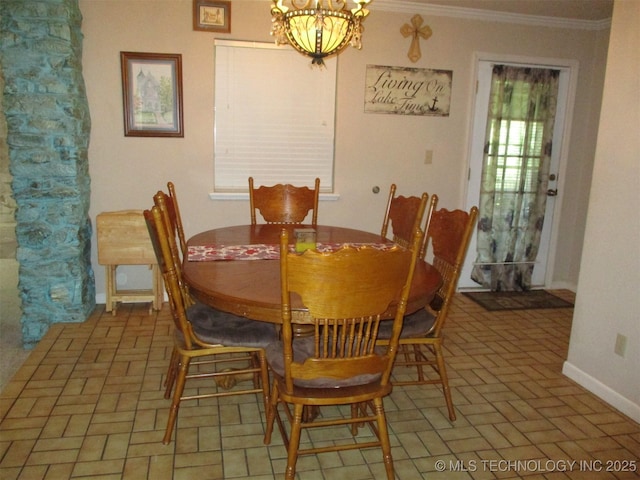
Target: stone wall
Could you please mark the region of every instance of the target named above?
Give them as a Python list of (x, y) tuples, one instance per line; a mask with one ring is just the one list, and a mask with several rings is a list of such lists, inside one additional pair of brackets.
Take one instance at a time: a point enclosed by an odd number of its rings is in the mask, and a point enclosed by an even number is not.
[(84, 321), (95, 307), (95, 282), (90, 260), (90, 243), (92, 228), (89, 216), (90, 182), (88, 167), (88, 146), (90, 130), (90, 119), (81, 64), (82, 52), (81, 14), (77, 0), (1, 0), (0, 5), (0, 57), (4, 79), (3, 106), (7, 124), (7, 139), (13, 195), (17, 208), (16, 216), (17, 258), (20, 264), (19, 289), (22, 301), (23, 342), (27, 346), (37, 343), (52, 323)]
[[(9, 170), (9, 160), (7, 144), (7, 133), (6, 120), (3, 112), (0, 112), (0, 242), (3, 242), (6, 235), (10, 234), (11, 238), (15, 236), (15, 212), (16, 206), (12, 195), (11, 180), (11, 176)], [(2, 68), (0, 64), (0, 92), (4, 87), (4, 78), (2, 74)], [(2, 99), (0, 96), (0, 108), (2, 108)], [(10, 228), (11, 232), (4, 232)]]

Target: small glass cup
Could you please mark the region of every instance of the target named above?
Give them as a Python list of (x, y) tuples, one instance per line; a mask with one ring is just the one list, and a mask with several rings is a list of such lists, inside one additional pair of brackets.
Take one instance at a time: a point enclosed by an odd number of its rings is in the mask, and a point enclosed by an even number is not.
[(295, 250), (297, 253), (301, 253), (309, 249), (316, 249), (316, 233), (315, 229), (311, 228), (301, 228), (299, 229), (294, 229), (294, 234), (296, 239)]

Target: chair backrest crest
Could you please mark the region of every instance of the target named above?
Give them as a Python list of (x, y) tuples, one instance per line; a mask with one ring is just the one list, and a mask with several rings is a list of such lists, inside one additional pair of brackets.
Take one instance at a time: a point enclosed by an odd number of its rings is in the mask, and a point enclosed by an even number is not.
[(380, 236), (387, 237), (390, 226), (393, 241), (405, 247), (410, 247), (415, 229), (420, 228), (424, 215), (428, 199), (428, 195), (425, 191), (420, 197), (412, 196), (395, 196), (397, 186), (393, 183), (391, 186)]
[[(360, 317), (383, 312), (394, 298), (400, 294), (400, 289), (393, 287), (398, 285), (398, 281), (406, 279), (408, 264), (399, 266), (395, 257), (410, 257), (410, 253), (400, 247), (394, 247), (387, 253), (372, 247), (358, 247), (346, 246), (332, 253), (320, 253), (310, 249), (301, 255), (291, 255), (288, 260), (289, 275), (288, 280), (289, 289), (299, 294), (314, 318), (338, 318), (346, 313), (351, 317)], [(359, 278), (359, 284), (356, 291), (352, 288), (349, 295), (353, 301), (349, 302), (339, 298), (346, 293), (344, 288), (352, 284), (354, 276)], [(342, 277), (337, 270), (347, 272), (346, 265), (352, 265), (355, 270)], [(380, 281), (379, 276), (380, 272), (386, 272), (385, 277), (390, 277), (389, 281)], [(309, 278), (310, 273), (314, 278)]]
[(160, 213), (163, 229), (159, 230), (166, 232), (166, 240), (173, 259), (172, 267), (176, 273), (176, 277), (182, 291), (186, 306), (190, 306), (193, 302), (189, 293), (189, 289), (184, 280), (182, 272), (182, 263), (185, 257), (186, 251), (186, 242), (183, 249), (182, 245), (184, 240), (180, 239), (181, 234), (177, 226), (175, 213), (178, 209), (173, 198), (162, 191), (158, 191), (154, 196), (154, 203)]
[(158, 191), (153, 197), (155, 206), (159, 209), (162, 216), (163, 225), (166, 226), (169, 233), (169, 238), (166, 239), (170, 242), (171, 249), (175, 257), (175, 262), (179, 264), (183, 256), (183, 252), (181, 247), (179, 247), (180, 242), (175, 213), (175, 207), (172, 198), (163, 191)]
[(431, 220), (429, 237), (430, 235), (435, 258), (440, 258), (452, 265), (456, 265), (459, 261), (459, 257), (465, 254), (465, 250), (461, 248), (467, 239), (466, 231), (470, 215), (467, 211), (459, 210), (449, 211), (445, 209), (441, 209), (435, 211)]
[(251, 219), (252, 224), (257, 224), (256, 210), (260, 211), (264, 221), (268, 223), (299, 224), (303, 222), (311, 210), (312, 214), (311, 224), (316, 226), (319, 197), (320, 180), (316, 177), (314, 188), (305, 187), (297, 187), (290, 184), (279, 184), (271, 186), (261, 186), (255, 189), (253, 178), (249, 176), (249, 184)]

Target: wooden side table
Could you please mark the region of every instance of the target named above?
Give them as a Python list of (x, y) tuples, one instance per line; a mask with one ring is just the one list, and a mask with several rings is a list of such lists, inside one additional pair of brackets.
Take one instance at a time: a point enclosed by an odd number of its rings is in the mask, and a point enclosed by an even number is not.
[[(150, 313), (152, 309), (160, 310), (163, 302), (163, 284), (162, 279), (144, 218), (141, 210), (125, 210), (127, 211), (104, 212), (99, 214), (96, 219), (98, 252), (98, 263), (105, 266), (106, 276), (106, 311), (116, 315), (117, 302), (127, 303), (134, 302), (151, 302)], [(152, 275), (152, 288), (140, 290), (118, 290), (116, 282), (116, 268), (121, 265), (149, 265)]]

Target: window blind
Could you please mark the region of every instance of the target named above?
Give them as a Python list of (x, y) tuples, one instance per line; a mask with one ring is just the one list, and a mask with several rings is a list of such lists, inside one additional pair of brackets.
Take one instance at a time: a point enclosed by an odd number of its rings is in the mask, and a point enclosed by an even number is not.
[(315, 178), (319, 176), (323, 192), (333, 192), (336, 68), (336, 59), (325, 60), (326, 69), (311, 68), (309, 59), (288, 47), (262, 43), (215, 40), (214, 190), (218, 192), (248, 191), (248, 176), (253, 176), (256, 185), (272, 185), (278, 183), (313, 186)]

